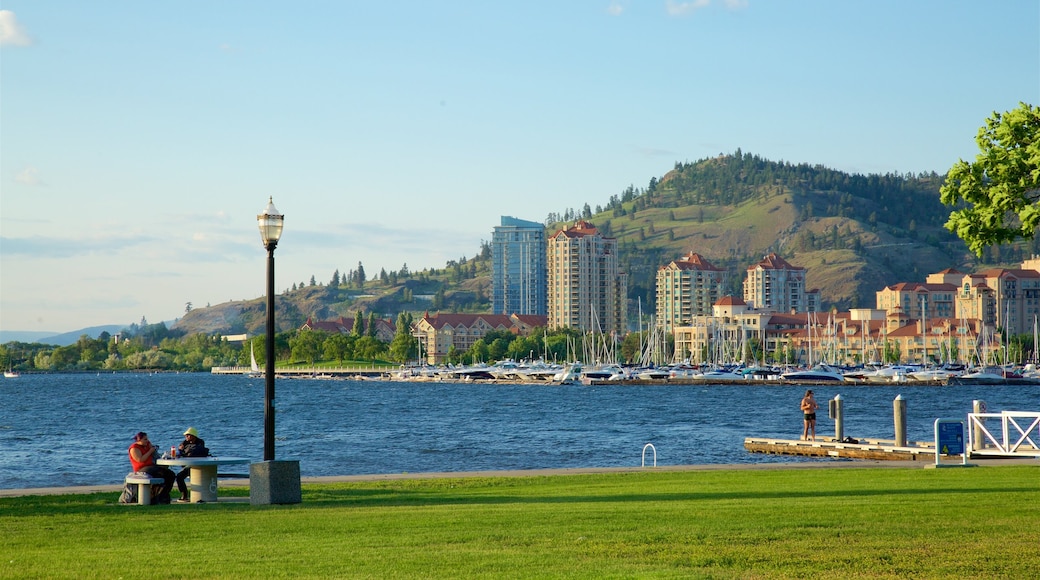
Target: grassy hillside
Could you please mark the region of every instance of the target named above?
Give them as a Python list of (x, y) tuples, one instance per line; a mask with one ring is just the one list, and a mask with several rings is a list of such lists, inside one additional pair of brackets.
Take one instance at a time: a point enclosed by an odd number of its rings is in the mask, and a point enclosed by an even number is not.
[[(591, 222), (607, 235), (618, 238), (622, 267), (628, 274), (632, 316), (638, 299), (645, 314), (654, 310), (656, 269), (691, 251), (730, 271), (731, 293), (740, 297), (746, 270), (772, 251), (794, 265), (807, 268), (808, 288), (819, 288), (825, 307), (874, 307), (876, 291), (898, 282), (923, 282), (927, 274), (951, 267), (971, 271), (992, 265), (1015, 265), (1030, 254), (1040, 254), (1040, 241), (991, 249), (980, 261), (967, 251), (966, 245), (943, 228), (950, 210), (939, 202), (940, 175), (853, 175), (819, 166), (770, 161), (738, 151), (733, 154), (677, 165), (659, 180), (653, 178), (645, 190), (630, 186), (600, 206), (549, 214), (547, 230), (550, 234), (580, 217)], [(277, 297), (277, 318), (280, 331), (298, 327), (307, 319), (351, 318), (358, 311), (392, 319), (404, 310), (420, 317), (424, 311), (490, 312), (490, 247), (482, 246), (473, 259), (448, 262), (444, 267), (367, 281), (362, 288), (354, 282), (300, 287)], [(228, 303), (189, 312), (173, 326), (183, 332), (263, 333), (264, 298)]]

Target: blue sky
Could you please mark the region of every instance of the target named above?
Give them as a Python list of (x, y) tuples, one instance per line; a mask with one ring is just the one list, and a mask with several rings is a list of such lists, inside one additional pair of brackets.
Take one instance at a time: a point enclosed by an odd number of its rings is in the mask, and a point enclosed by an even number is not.
[(266, 263), (255, 220), (270, 195), (287, 220), (276, 256), (278, 290), (363, 266), (369, 275), (407, 265), (414, 271), (475, 254), (504, 214), (541, 222), (548, 213), (604, 203), (631, 184), (641, 188), (676, 164), (741, 149), (774, 160), (813, 163), (857, 173), (945, 171), (960, 158), (975, 158), (974, 134), (992, 112), (1040, 102), (1040, 4), (1034, 0), (978, 1), (595, 0), (502, 2), (323, 1), (107, 2), (3, 0), (0, 28), (0, 330), (64, 332), (93, 325), (172, 320), (191, 302), (196, 307), (263, 296)]

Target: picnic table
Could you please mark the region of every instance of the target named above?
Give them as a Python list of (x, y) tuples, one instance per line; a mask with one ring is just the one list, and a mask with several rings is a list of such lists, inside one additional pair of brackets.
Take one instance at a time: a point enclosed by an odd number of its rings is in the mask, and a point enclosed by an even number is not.
[(190, 481), (188, 485), (191, 503), (208, 502), (217, 502), (218, 478), (218, 466), (223, 465), (246, 464), (250, 463), (249, 459), (237, 457), (179, 457), (160, 459), (156, 460), (156, 464), (173, 467), (186, 467), (190, 469), (189, 475)]

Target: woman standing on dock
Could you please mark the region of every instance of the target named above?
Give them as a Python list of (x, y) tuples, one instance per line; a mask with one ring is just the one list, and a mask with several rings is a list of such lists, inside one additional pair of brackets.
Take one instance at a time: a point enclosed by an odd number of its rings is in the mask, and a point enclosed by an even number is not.
[(814, 394), (811, 389), (806, 391), (805, 395), (801, 401), (800, 407), (804, 414), (803, 440), (809, 440), (810, 431), (813, 442), (815, 440), (816, 412), (818, 405), (814, 398)]

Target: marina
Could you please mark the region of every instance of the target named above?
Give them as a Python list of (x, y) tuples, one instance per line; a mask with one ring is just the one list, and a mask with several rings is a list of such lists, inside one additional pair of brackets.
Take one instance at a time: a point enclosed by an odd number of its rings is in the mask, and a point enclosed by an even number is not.
[[(1017, 368), (988, 367), (984, 368), (940, 368), (915, 365), (862, 366), (850, 368), (816, 365), (810, 368), (755, 366), (699, 366), (683, 364), (657, 367), (631, 367), (614, 364), (596, 365), (513, 362), (509, 360), (489, 365), (454, 366), (440, 365), (345, 367), (311, 366), (282, 367), (276, 371), (276, 378), (403, 381), (408, 382), (468, 382), (502, 384), (554, 384), (695, 385), (724, 384), (793, 385), (830, 384), (944, 386), (949, 385), (1003, 385), (1040, 386), (1040, 376), (1033, 365)], [(263, 371), (248, 367), (213, 367), (211, 374), (263, 376)]]

